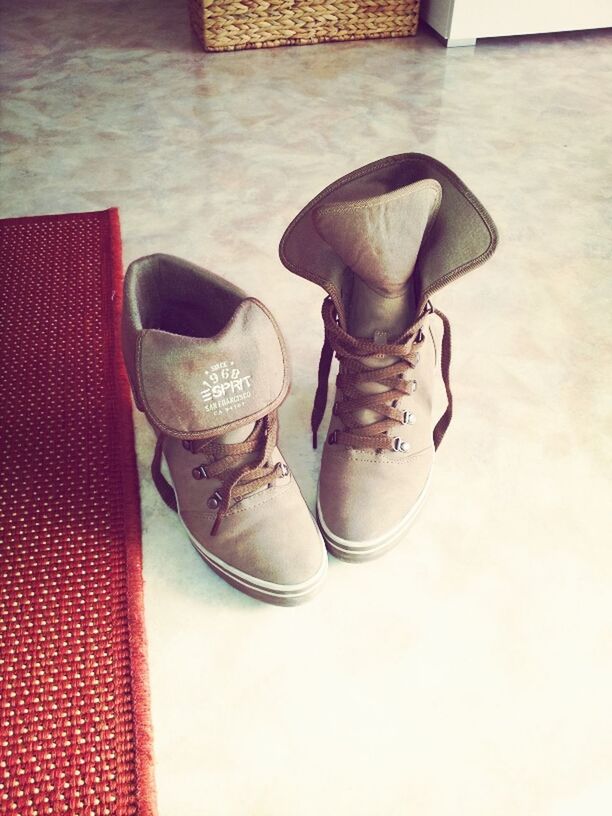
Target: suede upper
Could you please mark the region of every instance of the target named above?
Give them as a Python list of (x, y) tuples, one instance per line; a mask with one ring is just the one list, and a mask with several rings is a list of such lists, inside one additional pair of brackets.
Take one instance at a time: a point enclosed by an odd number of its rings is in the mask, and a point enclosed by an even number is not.
[(318, 504), (321, 528), (332, 553), (349, 560), (364, 560), (382, 552), (400, 536), (422, 502), (434, 455), (453, 415), (449, 377), (451, 346), (449, 321), (428, 300), (435, 291), (486, 260), (495, 249), (498, 234), (488, 213), (454, 173), (435, 159), (421, 154), (408, 153), (383, 159), (356, 170), (331, 184), (302, 209), (287, 229), (280, 243), (280, 259), (289, 270), (324, 287), (330, 298), (323, 306), (325, 333), (311, 423), (315, 445), (319, 426), (324, 414), (331, 362), (334, 352), (340, 363), (332, 418), (321, 461)]
[[(439, 366), (440, 325), (435, 317), (426, 329), (427, 341), (421, 345), (421, 360), (414, 373), (420, 381), (418, 390), (400, 400), (397, 407), (415, 414), (416, 425), (401, 427), (397, 432), (410, 443), (409, 452), (352, 450), (340, 445), (324, 444), (319, 487), (319, 500), (323, 517), (329, 528), (343, 538), (362, 542), (381, 535), (401, 521), (407, 509), (417, 501), (426, 482), (433, 462), (432, 421), (442, 413), (443, 391), (437, 372), (427, 383), (419, 377), (423, 371), (438, 372)], [(328, 434), (341, 427), (337, 417), (332, 416)], [(342, 398), (339, 392), (335, 399)]]
[[(211, 537), (210, 533), (216, 514), (207, 508), (206, 500), (219, 486), (219, 481), (215, 479), (196, 481), (191, 477), (191, 469), (200, 459), (186, 451), (178, 440), (166, 438), (164, 442), (164, 453), (179, 499), (181, 518), (194, 540), (210, 554), (244, 573), (260, 579), (278, 583), (298, 584), (307, 581), (321, 570), (325, 556), (312, 518), (291, 473), (277, 480), (270, 486), (246, 497), (232, 507), (225, 518), (219, 535)], [(274, 450), (272, 462), (285, 462), (279, 450)]]
[[(341, 318), (344, 314), (341, 294), (345, 271), (350, 264), (321, 236), (321, 217), (314, 214), (317, 209), (341, 202), (351, 202), (372, 199), (423, 180), (433, 180), (439, 184), (442, 192), (439, 210), (416, 259), (415, 274), (417, 307), (421, 308), (432, 294), (451, 280), (483, 262), (493, 253), (497, 242), (497, 233), (491, 218), (478, 200), (449, 168), (431, 157), (416, 153), (408, 153), (389, 157), (365, 166), (343, 177), (327, 187), (303, 208), (286, 230), (280, 245), (280, 259), (286, 267), (297, 274), (321, 285), (330, 295)], [(404, 257), (402, 263), (409, 263)]]
[[(206, 284), (216, 284), (216, 276), (168, 256), (154, 256), (131, 264), (126, 277), (126, 306), (124, 321), (124, 351), (138, 405), (158, 429), (169, 435), (189, 439), (206, 439), (255, 421), (276, 408), (285, 397), (288, 387), (288, 371), (286, 351), (276, 323), (264, 305), (227, 286), (226, 299), (209, 297)], [(156, 310), (149, 294), (159, 290), (160, 277), (176, 279), (176, 292), (169, 287), (160, 300), (162, 307)], [(185, 287), (185, 277), (192, 288), (181, 293), (181, 282)]]
[(435, 219), (440, 206), (441, 188), (437, 181), (428, 179), (364, 200), (320, 204), (313, 210), (313, 218), (317, 231), (361, 280), (376, 293), (389, 297), (398, 296), (404, 291), (413, 272), (423, 237)]
[[(286, 377), (283, 349), (278, 339), (275, 327), (264, 308), (256, 301), (247, 298), (237, 309), (228, 325), (217, 335), (211, 338), (190, 338), (152, 329), (143, 331), (138, 345), (136, 366), (139, 393), (148, 415), (155, 425), (167, 433), (192, 439), (204, 438), (212, 432), (217, 434), (231, 422), (253, 421), (269, 411), (282, 398)], [(250, 343), (244, 343), (244, 336), (248, 334)]]
[(150, 472), (163, 500), (180, 516), (196, 549), (212, 569), (241, 591), (268, 602), (289, 605), (308, 599), (318, 590), (326, 574), (327, 560), (323, 543), (297, 485), (277, 446), (278, 430), (277, 408), (287, 393), (289, 380), (286, 350), (278, 326), (265, 306), (214, 274), (172, 256), (153, 255), (131, 263), (126, 276), (123, 321), (124, 356), (136, 401), (156, 430), (158, 438)]

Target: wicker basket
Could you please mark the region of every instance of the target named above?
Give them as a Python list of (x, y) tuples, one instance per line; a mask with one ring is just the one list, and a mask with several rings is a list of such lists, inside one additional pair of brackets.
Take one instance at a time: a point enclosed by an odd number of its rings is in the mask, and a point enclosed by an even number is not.
[(415, 34), (418, 20), (419, 0), (324, 0), (189, 0), (191, 24), (206, 51), (225, 51), (286, 45), (407, 36)]

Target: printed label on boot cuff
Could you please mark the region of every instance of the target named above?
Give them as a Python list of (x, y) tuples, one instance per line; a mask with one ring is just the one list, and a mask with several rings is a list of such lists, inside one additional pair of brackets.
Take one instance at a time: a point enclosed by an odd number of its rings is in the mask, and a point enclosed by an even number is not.
[(200, 393), (205, 405), (205, 410), (216, 415), (222, 415), (237, 409), (240, 405), (251, 397), (251, 375), (241, 375), (240, 369), (231, 361), (223, 361), (212, 365), (205, 371), (205, 378), (202, 382), (203, 388)]

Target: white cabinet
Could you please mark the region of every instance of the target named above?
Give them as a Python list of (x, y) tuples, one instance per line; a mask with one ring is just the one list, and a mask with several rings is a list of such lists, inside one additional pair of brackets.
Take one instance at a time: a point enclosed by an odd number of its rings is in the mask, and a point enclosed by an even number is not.
[(478, 38), (612, 27), (612, 0), (524, 0), (421, 0), (421, 18), (447, 40), (447, 45), (473, 45)]

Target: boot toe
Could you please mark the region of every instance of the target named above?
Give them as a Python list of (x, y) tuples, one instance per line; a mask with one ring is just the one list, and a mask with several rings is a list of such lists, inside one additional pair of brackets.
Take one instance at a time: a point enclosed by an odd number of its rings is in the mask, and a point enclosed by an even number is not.
[(335, 555), (346, 560), (359, 561), (377, 557), (396, 544), (415, 518), (424, 500), (430, 476), (433, 452), (425, 451), (401, 462), (399, 469), (394, 459), (362, 460), (348, 456), (341, 461), (324, 462), (321, 471), (317, 508), (319, 524), (329, 549)]
[(324, 545), (316, 525), (295, 485), (291, 485), (283, 496), (257, 504), (257, 496), (250, 500), (254, 506), (228, 514), (223, 521), (217, 536), (210, 536), (211, 519), (195, 513), (183, 513), (183, 521), (198, 552), (214, 570), (235, 587), (258, 599), (284, 605), (293, 605), (308, 599), (317, 592), (325, 577), (327, 569), (327, 557)]

